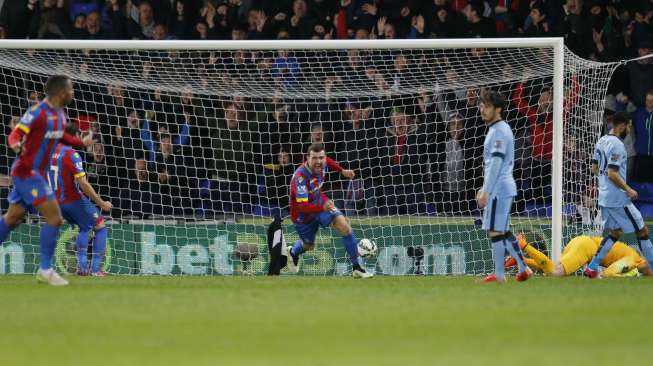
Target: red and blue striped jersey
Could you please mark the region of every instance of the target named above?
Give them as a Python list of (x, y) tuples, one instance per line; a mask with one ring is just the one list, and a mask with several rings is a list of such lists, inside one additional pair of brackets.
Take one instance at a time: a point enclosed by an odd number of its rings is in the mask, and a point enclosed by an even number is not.
[(80, 155), (72, 147), (62, 144), (58, 144), (53, 155), (49, 173), (49, 181), (56, 195), (58, 202), (62, 204), (66, 204), (78, 201), (84, 196), (80, 189), (75, 179), (86, 175)]
[(300, 223), (307, 224), (314, 220), (316, 214), (322, 212), (322, 206), (326, 203), (328, 198), (321, 192), (321, 187), (325, 179), (326, 165), (319, 174), (313, 174), (305, 165), (301, 165), (295, 172), (291, 180), (290, 195), (290, 209), (291, 219), (293, 223)]
[(21, 153), (15, 161), (12, 167), (11, 174), (13, 176), (23, 178), (31, 176), (36, 172), (45, 178), (55, 148), (64, 135), (64, 129), (66, 121), (66, 117), (62, 108), (56, 109), (52, 108), (44, 101), (31, 107), (21, 118), (16, 128), (25, 133), (25, 141)]

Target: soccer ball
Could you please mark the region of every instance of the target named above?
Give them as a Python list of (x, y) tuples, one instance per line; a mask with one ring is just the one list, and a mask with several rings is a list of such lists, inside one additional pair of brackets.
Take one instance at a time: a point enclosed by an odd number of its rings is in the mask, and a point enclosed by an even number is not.
[(359, 241), (358, 246), (358, 252), (361, 257), (365, 258), (370, 257), (376, 254), (378, 250), (377, 243), (373, 240), (367, 239), (363, 239)]

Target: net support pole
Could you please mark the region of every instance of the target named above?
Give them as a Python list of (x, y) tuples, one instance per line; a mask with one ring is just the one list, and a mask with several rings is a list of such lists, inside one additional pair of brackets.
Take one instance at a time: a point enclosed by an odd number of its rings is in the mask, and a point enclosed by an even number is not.
[(551, 185), (552, 191), (552, 211), (551, 258), (554, 263), (557, 263), (561, 255), (562, 246), (563, 212), (563, 141), (564, 137), (563, 130), (564, 126), (563, 117), (564, 89), (564, 46), (562, 38), (557, 38), (554, 43), (553, 61), (553, 123), (552, 172)]

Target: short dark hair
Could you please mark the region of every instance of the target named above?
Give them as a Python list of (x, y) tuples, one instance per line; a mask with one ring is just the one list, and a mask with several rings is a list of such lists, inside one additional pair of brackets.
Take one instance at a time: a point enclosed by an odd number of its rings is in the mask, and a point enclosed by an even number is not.
[(486, 90), (481, 96), (480, 100), (483, 104), (491, 106), (495, 108), (501, 108), (503, 113), (505, 111), (505, 107), (506, 103), (505, 97), (501, 94), (493, 90)]
[(324, 144), (320, 143), (314, 143), (309, 146), (308, 153), (313, 152), (318, 153), (322, 151), (325, 151), (325, 147)]
[(76, 136), (79, 132), (80, 131), (78, 126), (77, 124), (73, 122), (68, 122), (70, 123), (67, 123), (64, 129), (64, 132), (72, 136)]
[(651, 89), (645, 93), (647, 94), (645, 95), (649, 95), (653, 96), (653, 89)]
[(619, 112), (614, 114), (612, 122), (613, 126), (617, 126), (622, 124), (626, 124), (630, 122), (630, 118), (628, 114), (624, 112)]
[(44, 88), (45, 95), (49, 97), (56, 95), (65, 89), (70, 79), (67, 75), (54, 75), (49, 77), (46, 82)]

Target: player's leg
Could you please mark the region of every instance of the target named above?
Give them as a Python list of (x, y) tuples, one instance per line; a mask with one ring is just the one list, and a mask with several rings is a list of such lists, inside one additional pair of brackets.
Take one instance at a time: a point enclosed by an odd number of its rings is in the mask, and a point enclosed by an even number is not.
[(585, 277), (596, 278), (600, 277), (600, 273), (598, 271), (598, 267), (612, 247), (619, 239), (622, 233), (621, 227), (615, 215), (617, 210), (623, 210), (623, 208), (613, 208), (601, 207), (601, 214), (604, 229), (609, 230), (609, 234), (603, 238), (596, 253), (589, 263), (584, 272)]
[(315, 239), (319, 226), (319, 222), (316, 220), (308, 224), (297, 223), (293, 225), (300, 239), (295, 242), (287, 251), (288, 257), (288, 263), (287, 261), (288, 268), (291, 273), (297, 273), (299, 270), (299, 256), (308, 251), (312, 250), (315, 245)]
[(91, 267), (91, 271), (92, 275), (97, 276), (103, 276), (105, 275), (101, 268), (102, 261), (105, 255), (106, 251), (106, 243), (108, 234), (108, 230), (105, 224), (104, 219), (100, 216), (97, 209), (89, 201), (89, 204), (94, 211), (98, 214), (98, 218), (96, 220), (96, 225), (94, 229), (95, 233), (93, 244), (93, 253)]
[(373, 276), (372, 274), (367, 272), (360, 264), (358, 258), (358, 251), (357, 242), (352, 227), (343, 215), (339, 213), (327, 213), (332, 215), (330, 226), (335, 229), (341, 236), (343, 244), (352, 264), (352, 272), (354, 277), (359, 278), (368, 278)]
[(58, 236), (60, 227), (63, 223), (63, 221), (58, 204), (54, 199), (50, 199), (43, 202), (36, 206), (36, 207), (40, 214), (44, 217), (46, 221), (43, 225), (40, 232), (41, 256), (40, 268), (43, 270), (52, 269), (52, 259), (54, 254), (54, 250)]
[(26, 211), (22, 204), (16, 203), (10, 203), (9, 207), (6, 213), (0, 219), (0, 245), (6, 240), (13, 229), (19, 225), (22, 221), (24, 217)]
[(7, 199), (9, 203), (9, 206), (7, 211), (0, 220), (0, 244), (2, 244), (8, 237), (11, 231), (21, 223), (25, 215), (26, 211), (25, 204), (22, 198), (23, 189), (20, 188), (25, 184), (21, 178), (12, 178), (13, 187)]
[(81, 201), (61, 205), (60, 207), (63, 218), (72, 226), (78, 226), (78, 233), (76, 239), (76, 253), (78, 266), (76, 275), (85, 276), (89, 274), (87, 255), (88, 239), (93, 226), (85, 223), (83, 207), (80, 203)]
[(649, 267), (653, 267), (653, 245), (650, 240), (648, 230), (638, 209), (632, 203), (625, 207), (624, 206), (624, 211), (636, 234), (640, 250), (649, 264)]
[(63, 286), (68, 285), (68, 282), (57, 274), (52, 267), (53, 258), (60, 227), (63, 222), (58, 204), (55, 199), (49, 199), (36, 206), (37, 210), (45, 218), (46, 223), (42, 225), (40, 233), (40, 267), (37, 273), (37, 281), (56, 286)]
[(487, 231), (491, 245), (493, 264), (494, 262), (494, 273), (484, 278), (484, 282), (505, 282), (505, 267), (504, 263), (506, 248), (505, 246), (504, 233), (495, 229), (496, 225), (497, 211), (497, 198), (495, 197), (489, 199), (487, 205), (484, 209), (483, 213), (482, 228)]

